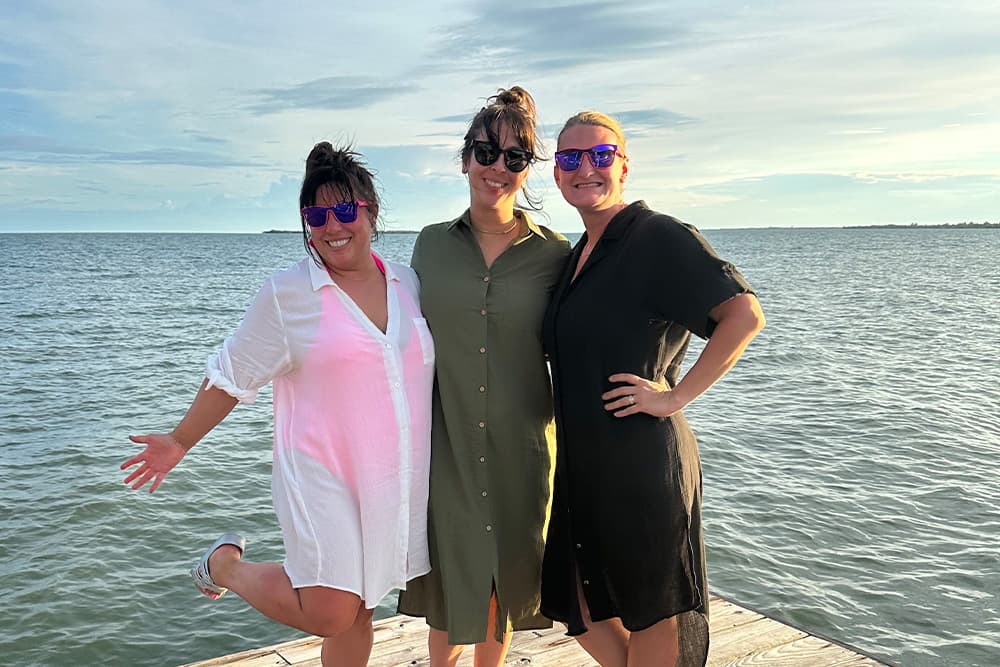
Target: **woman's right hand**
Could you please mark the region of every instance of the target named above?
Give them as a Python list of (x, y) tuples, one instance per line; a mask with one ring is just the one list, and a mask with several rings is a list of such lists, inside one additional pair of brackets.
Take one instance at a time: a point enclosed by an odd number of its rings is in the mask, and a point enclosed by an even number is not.
[(129, 439), (133, 442), (147, 445), (142, 452), (127, 460), (119, 467), (123, 470), (139, 465), (137, 469), (131, 472), (124, 480), (125, 485), (132, 484), (132, 489), (139, 489), (152, 480), (150, 493), (155, 492), (165, 477), (188, 452), (171, 434), (148, 434), (134, 436), (130, 435)]

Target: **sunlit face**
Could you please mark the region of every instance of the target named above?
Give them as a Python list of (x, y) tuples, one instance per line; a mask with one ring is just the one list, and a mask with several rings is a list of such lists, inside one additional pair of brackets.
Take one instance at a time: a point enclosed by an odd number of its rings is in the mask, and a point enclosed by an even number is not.
[[(623, 203), (623, 186), (628, 171), (627, 162), (623, 157), (617, 156), (609, 168), (595, 169), (588, 155), (584, 155), (579, 168), (575, 171), (567, 172), (561, 170), (558, 165), (554, 165), (554, 177), (562, 195), (569, 204), (581, 211), (597, 212)], [(572, 149), (587, 149), (600, 144), (620, 144), (614, 132), (605, 127), (593, 125), (574, 125), (564, 130), (559, 139), (557, 150)]]
[[(370, 261), (371, 251), (371, 238), (373, 226), (371, 207), (359, 207), (356, 221), (349, 223), (340, 223), (332, 213), (327, 214), (326, 224), (322, 227), (309, 227), (310, 239), (313, 246), (327, 266), (334, 270), (353, 270), (361, 268)], [(344, 195), (330, 185), (323, 185), (316, 191), (315, 206), (331, 206), (346, 199)]]
[[(512, 209), (518, 192), (524, 186), (530, 167), (520, 172), (512, 172), (506, 167), (502, 153), (492, 165), (484, 166), (479, 164), (471, 153), (463, 163), (463, 173), (468, 175), (471, 202), (474, 208)], [(514, 148), (524, 148), (518, 142), (516, 136), (507, 125), (502, 125), (498, 134), (501, 149)], [(489, 141), (485, 131), (481, 131), (476, 135), (475, 140)]]

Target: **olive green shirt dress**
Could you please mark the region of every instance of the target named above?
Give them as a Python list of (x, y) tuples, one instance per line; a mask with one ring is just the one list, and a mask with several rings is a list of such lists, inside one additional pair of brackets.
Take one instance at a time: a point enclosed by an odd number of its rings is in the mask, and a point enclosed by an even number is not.
[[(536, 224), (521, 210), (529, 228), (487, 268), (466, 212), (455, 220), (425, 227), (416, 240), (411, 263), (421, 281), (420, 305), (436, 343), (436, 375), (433, 397), (430, 489), (428, 532), (432, 572), (409, 582), (398, 600), (400, 613), (425, 617), (430, 627), (447, 631), (450, 645), (482, 643), (490, 632), (497, 638), (510, 627), (516, 630), (549, 627), (551, 623), (539, 614), (541, 566), (549, 507), (555, 444), (551, 384), (542, 347), (542, 324), (547, 303), (571, 249), (564, 236)], [(488, 629), (489, 598), (495, 588), (498, 601), (497, 623)]]

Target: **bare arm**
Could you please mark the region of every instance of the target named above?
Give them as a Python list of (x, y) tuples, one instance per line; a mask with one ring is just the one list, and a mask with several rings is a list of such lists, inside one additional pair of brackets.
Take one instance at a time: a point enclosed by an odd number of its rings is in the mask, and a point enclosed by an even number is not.
[(610, 376), (610, 381), (628, 383), (603, 394), (606, 409), (621, 417), (641, 412), (660, 417), (666, 417), (683, 409), (727, 373), (735, 364), (749, 343), (766, 324), (758, 299), (752, 294), (746, 293), (731, 298), (711, 310), (709, 315), (717, 324), (711, 337), (693, 366), (672, 390), (662, 381), (656, 382), (631, 374), (622, 373)]
[(165, 477), (190, 449), (229, 414), (237, 403), (237, 399), (217, 387), (206, 388), (207, 378), (202, 384), (184, 418), (170, 433), (129, 436), (132, 441), (147, 445), (142, 452), (121, 464), (121, 470), (140, 465), (123, 480), (125, 484), (132, 484), (132, 489), (139, 489), (152, 480), (151, 493), (157, 489)]

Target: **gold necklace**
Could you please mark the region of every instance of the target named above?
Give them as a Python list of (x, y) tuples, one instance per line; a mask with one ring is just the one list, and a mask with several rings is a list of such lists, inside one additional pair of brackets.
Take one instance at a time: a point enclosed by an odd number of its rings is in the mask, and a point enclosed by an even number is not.
[(480, 234), (489, 235), (505, 236), (515, 229), (520, 221), (518, 216), (515, 216), (509, 227), (508, 227), (502, 231), (494, 231), (481, 229), (474, 224), (470, 223), (474, 231)]

